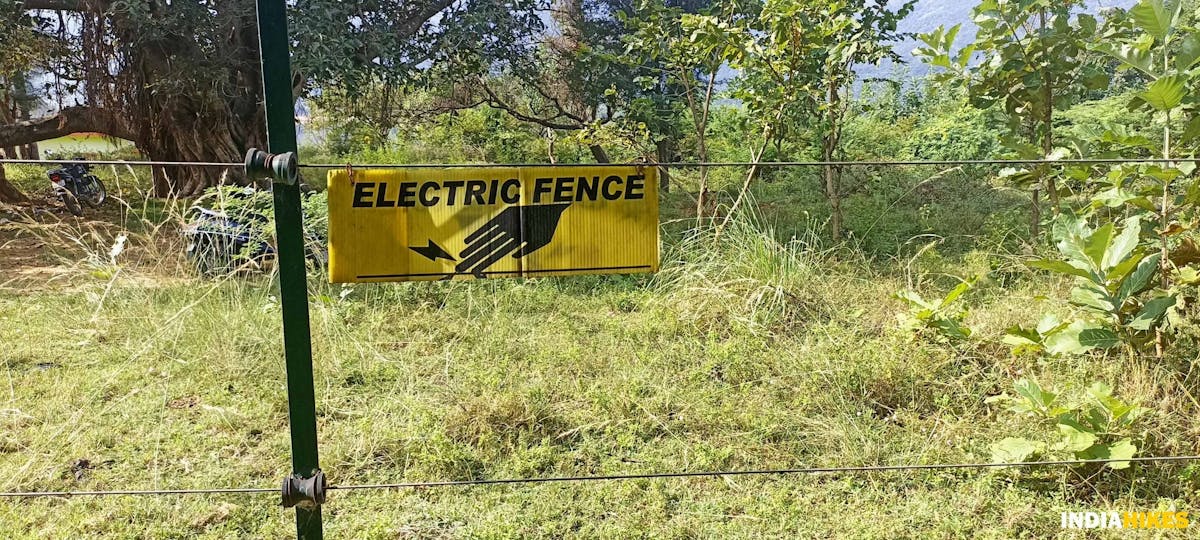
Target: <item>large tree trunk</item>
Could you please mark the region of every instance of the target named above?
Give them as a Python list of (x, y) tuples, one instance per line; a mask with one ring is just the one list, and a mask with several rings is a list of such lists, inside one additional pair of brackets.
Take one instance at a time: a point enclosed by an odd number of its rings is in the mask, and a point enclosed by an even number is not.
[(3, 165), (0, 165), (0, 202), (11, 203), (21, 203), (29, 201), (27, 197), (7, 180)]
[[(173, 35), (147, 36), (143, 27), (128, 19), (122, 10), (110, 11), (108, 1), (52, 2), (41, 1), (26, 7), (76, 11), (81, 21), (78, 30), (87, 49), (81, 69), (87, 81), (86, 106), (66, 107), (53, 116), (26, 121), (0, 123), (0, 148), (17, 147), (78, 132), (95, 132), (129, 140), (150, 160), (177, 162), (239, 162), (247, 148), (265, 143), (257, 41), (257, 26), (252, 2), (218, 3), (228, 16), (213, 21), (224, 21), (219, 42), (208, 44), (219, 48), (220, 64), (208, 65), (214, 53), (201, 47), (196, 40)], [(235, 168), (180, 166), (152, 167), (154, 194), (160, 197), (194, 195), (222, 181), (242, 181)], [(173, 17), (172, 4), (153, 2), (146, 6), (154, 17)], [(191, 76), (191, 64), (197, 64), (208, 71)]]
[[(159, 79), (171, 73), (173, 56), (192, 57), (203, 54), (195, 43), (165, 38), (138, 50), (137, 69), (133, 74), (136, 96), (132, 113), (142, 128), (134, 140), (140, 150), (152, 161), (185, 162), (238, 162), (247, 148), (265, 144), (264, 114), (259, 99), (261, 95), (256, 26), (252, 11), (247, 11), (231, 29), (226, 46), (230, 54), (236, 54), (236, 63), (226, 71), (225, 88), (236, 89), (231, 95), (204, 91), (184, 94), (158, 92)], [(181, 165), (177, 166), (157, 166), (152, 168), (155, 197), (194, 196), (212, 186), (228, 182), (242, 183), (243, 179), (236, 169)], [(137, 29), (122, 28), (118, 33), (136, 32)]]

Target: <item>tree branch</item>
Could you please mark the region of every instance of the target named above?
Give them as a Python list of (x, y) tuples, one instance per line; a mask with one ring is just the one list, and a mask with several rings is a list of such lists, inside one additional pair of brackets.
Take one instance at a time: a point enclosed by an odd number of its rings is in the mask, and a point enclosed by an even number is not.
[(414, 37), (424, 24), (433, 17), (453, 4), (454, 0), (434, 0), (410, 16), (404, 23), (399, 25), (396, 34), (403, 39), (408, 39)]
[(486, 83), (481, 81), (480, 86), (488, 96), (488, 102), (489, 106), (502, 110), (519, 120), (536, 124), (553, 129), (566, 130), (573, 130), (580, 129), (584, 126), (577, 124), (567, 124), (550, 119), (542, 118), (524, 114), (517, 110), (503, 101), (499, 97)]
[(115, 137), (131, 140), (136, 138), (134, 133), (115, 119), (108, 111), (84, 106), (64, 108), (53, 116), (0, 125), (0, 147), (13, 147), (52, 139), (78, 132), (96, 132)]

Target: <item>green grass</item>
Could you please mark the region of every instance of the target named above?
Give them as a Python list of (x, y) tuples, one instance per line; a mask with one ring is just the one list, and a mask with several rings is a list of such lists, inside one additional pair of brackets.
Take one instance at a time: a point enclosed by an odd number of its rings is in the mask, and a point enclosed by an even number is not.
[[(939, 293), (948, 289), (947, 267), (964, 274), (1007, 268), (1005, 258), (981, 252), (948, 259), (927, 253), (915, 261), (871, 261), (850, 251), (819, 248), (818, 234), (779, 235), (761, 218), (737, 221), (718, 244), (708, 235), (670, 234), (661, 274), (649, 276), (341, 286), (313, 283), (312, 320), (322, 464), (334, 484), (702, 470), (989, 461), (989, 445), (1005, 436), (1034, 435), (1039, 428), (983, 402), (1023, 375), (1067, 391), (1105, 380), (1123, 397), (1154, 409), (1139, 426), (1149, 454), (1195, 453), (1200, 424), (1196, 377), (1179, 357), (1161, 362), (1120, 358), (1015, 359), (996, 342), (1006, 327), (1065, 306), (1035, 298), (1067, 284), (1013, 269), (1003, 280), (994, 270), (968, 297), (976, 340), (954, 347), (914, 337), (899, 328), (895, 316), (906, 308), (891, 295), (908, 284)], [(268, 278), (244, 277), (215, 281), (166, 277), (165, 267), (78, 265), (59, 287), (0, 291), (0, 424), (0, 477), (5, 491), (244, 487), (275, 487), (289, 468), (286, 403), (277, 296)], [(1200, 476), (1195, 466), (1161, 465), (1108, 470), (958, 471), (793, 477), (738, 477), (332, 493), (324, 512), (330, 538), (791, 537), (892, 538), (1084, 538), (1058, 529), (1061, 510), (1194, 510)], [(0, 537), (228, 538), (285, 537), (293, 533), (292, 512), (278, 508), (274, 494), (144, 498), (1, 500)], [(134, 234), (130, 253), (154, 251)]]

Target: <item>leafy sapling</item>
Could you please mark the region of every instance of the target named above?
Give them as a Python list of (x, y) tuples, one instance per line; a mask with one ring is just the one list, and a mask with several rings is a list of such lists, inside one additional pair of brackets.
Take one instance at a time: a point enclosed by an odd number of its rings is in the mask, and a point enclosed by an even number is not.
[[(1148, 410), (1135, 404), (1127, 403), (1113, 396), (1111, 387), (1099, 382), (1092, 384), (1079, 404), (1071, 405), (1063, 402), (1058, 394), (1043, 388), (1035, 381), (1023, 379), (1015, 383), (1015, 396), (1006, 394), (989, 398), (986, 402), (1006, 404), (1008, 410), (1024, 418), (1035, 418), (1042, 427), (1054, 427), (1053, 435), (1033, 438), (1009, 437), (991, 445), (992, 459), (998, 462), (1011, 463), (1042, 459), (1056, 460), (1063, 459), (1098, 460), (1103, 459), (1126, 459), (1134, 457), (1139, 450), (1135, 442), (1134, 423)], [(1116, 461), (1105, 464), (1112, 469), (1123, 469), (1129, 466), (1129, 461)]]

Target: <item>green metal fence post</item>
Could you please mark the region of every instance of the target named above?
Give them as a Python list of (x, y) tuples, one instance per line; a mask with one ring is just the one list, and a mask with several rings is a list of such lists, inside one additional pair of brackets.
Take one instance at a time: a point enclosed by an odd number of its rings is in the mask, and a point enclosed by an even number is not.
[[(305, 478), (313, 477), (319, 470), (314, 388), (300, 186), (298, 182), (277, 182), (273, 186), (280, 293), (282, 312), (293, 474)], [(295, 152), (297, 148), (287, 18), (285, 0), (257, 0), (257, 11), (269, 152), (276, 154)], [(297, 537), (304, 540), (320, 540), (323, 534), (320, 505), (303, 505), (296, 508)]]

